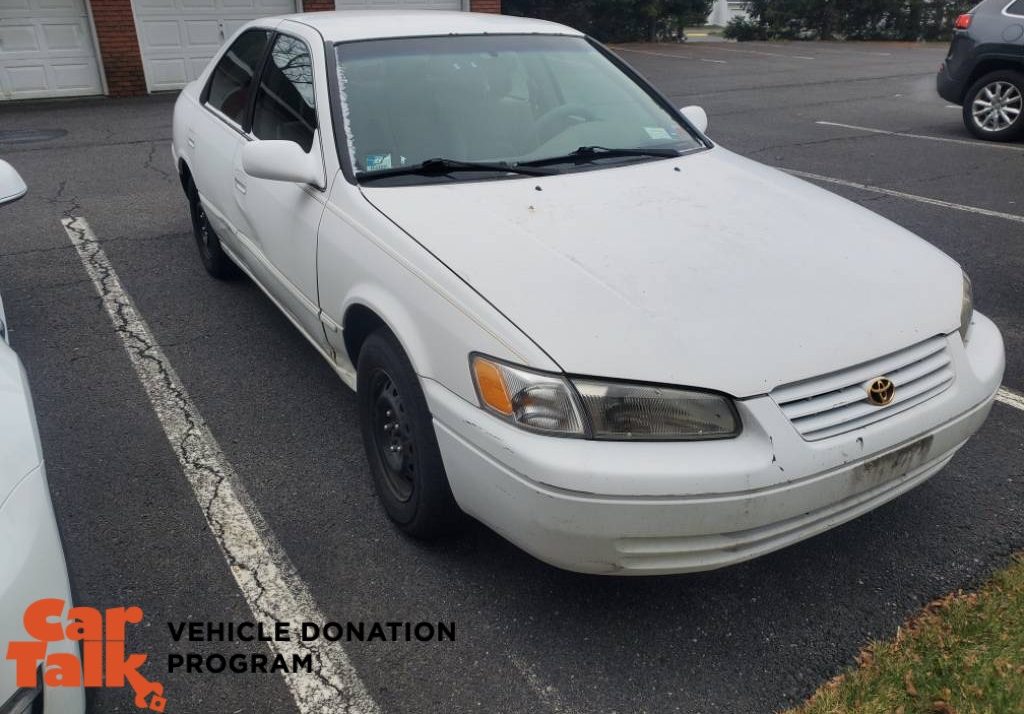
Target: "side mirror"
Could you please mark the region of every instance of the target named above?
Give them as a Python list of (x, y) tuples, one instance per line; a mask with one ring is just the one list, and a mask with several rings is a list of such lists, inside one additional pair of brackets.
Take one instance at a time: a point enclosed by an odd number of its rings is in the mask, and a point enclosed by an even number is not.
[[(325, 183), (323, 167), (316, 149), (307, 154), (296, 142), (282, 140), (255, 140), (246, 143), (242, 149), (242, 166), (246, 174), (255, 178), (286, 182), (311, 184), (323, 188)], [(317, 147), (318, 143), (314, 141), (313, 147)]]
[(691, 105), (683, 108), (680, 110), (682, 114), (696, 129), (702, 133), (706, 133), (708, 128), (709, 122), (707, 114), (703, 108), (695, 105)]
[(0, 205), (16, 201), (25, 195), (27, 191), (27, 187), (24, 181), (15, 169), (6, 161), (0, 160)]

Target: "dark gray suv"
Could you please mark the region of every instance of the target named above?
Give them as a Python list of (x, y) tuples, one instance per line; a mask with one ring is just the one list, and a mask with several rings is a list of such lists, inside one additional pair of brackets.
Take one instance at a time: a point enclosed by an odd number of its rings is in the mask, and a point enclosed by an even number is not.
[(984, 0), (969, 13), (958, 17), (948, 55), (940, 68), (937, 80), (939, 94), (949, 102), (962, 105), (964, 122), (969, 130), (982, 140), (1007, 141), (1024, 135), (1024, 25), (1024, 0)]

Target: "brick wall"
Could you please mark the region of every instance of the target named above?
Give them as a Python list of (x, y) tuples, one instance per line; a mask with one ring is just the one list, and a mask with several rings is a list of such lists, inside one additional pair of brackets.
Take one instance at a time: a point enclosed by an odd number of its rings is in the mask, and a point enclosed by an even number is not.
[(501, 0), (471, 0), (470, 6), (472, 11), (478, 12), (501, 13)]
[(136, 32), (131, 4), (131, 0), (91, 0), (91, 7), (109, 93), (112, 96), (129, 96), (147, 93), (141, 55)]
[(308, 12), (331, 10), (335, 10), (335, 5), (334, 0), (303, 0), (303, 11)]

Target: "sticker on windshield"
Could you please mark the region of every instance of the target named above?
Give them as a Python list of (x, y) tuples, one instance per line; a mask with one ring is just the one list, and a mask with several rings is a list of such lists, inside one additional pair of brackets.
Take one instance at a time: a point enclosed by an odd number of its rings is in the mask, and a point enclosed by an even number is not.
[(366, 170), (369, 172), (384, 170), (392, 168), (392, 154), (381, 154), (379, 155), (368, 155), (365, 160)]
[(645, 130), (651, 140), (670, 140), (672, 137), (668, 131), (661, 127), (645, 127)]

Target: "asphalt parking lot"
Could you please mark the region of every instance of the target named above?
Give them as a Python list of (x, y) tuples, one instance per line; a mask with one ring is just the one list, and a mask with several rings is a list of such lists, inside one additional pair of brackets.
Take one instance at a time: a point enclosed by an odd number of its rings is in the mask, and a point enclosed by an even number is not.
[[(283, 550), (321, 613), (331, 620), (456, 622), (455, 643), (345, 643), (353, 671), (382, 712), (545, 712), (556, 714), (655, 712), (770, 712), (797, 702), (849, 663), (866, 639), (891, 637), (902, 621), (936, 596), (976, 585), (1024, 545), (1024, 410), (998, 402), (983, 430), (928, 484), (864, 517), (797, 546), (744, 565), (708, 574), (642, 579), (588, 577), (559, 571), (534, 560), (483, 527), (429, 547), (406, 539), (389, 525), (372, 492), (360, 441), (353, 394), (251, 282), (219, 283), (207, 277), (196, 255), (185, 202), (169, 156), (172, 95), (142, 99), (45, 102), (0, 106), (0, 130), (62, 130), (67, 134), (45, 141), (0, 143), (0, 156), (18, 167), (30, 187), (29, 197), (3, 210), (0, 226), (0, 285), (16, 347), (31, 378), (50, 482), (78, 601), (103, 608), (137, 603), (146, 612), (146, 625), (131, 632), (136, 652), (225, 651), (223, 643), (173, 643), (166, 621), (242, 621), (253, 617), (100, 299), (61, 222), (65, 217), (84, 217), (257, 510), (260, 529)], [(1024, 144), (996, 145), (972, 140), (955, 109), (935, 95), (933, 77), (946, 47), (886, 44), (756, 44), (628, 45), (617, 50), (679, 105), (701, 104), (710, 115), (710, 136), (732, 151), (800, 174), (899, 223), (959, 260), (974, 279), (976, 305), (1002, 328), (1007, 348), (1006, 388), (1024, 393)], [(297, 712), (287, 681), (278, 675), (168, 674), (159, 655), (153, 666), (177, 712)], [(95, 712), (134, 711), (128, 696), (116, 690), (95, 694)], [(350, 700), (343, 691), (321, 711), (341, 711)], [(263, 645), (238, 643), (230, 651), (263, 652)], [(864, 255), (865, 272), (886, 256)]]

